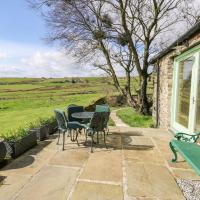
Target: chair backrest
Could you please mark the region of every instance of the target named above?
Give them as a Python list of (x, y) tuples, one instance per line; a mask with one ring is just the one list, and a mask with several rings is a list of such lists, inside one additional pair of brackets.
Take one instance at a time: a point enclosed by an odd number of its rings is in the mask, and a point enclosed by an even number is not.
[(105, 127), (106, 118), (108, 114), (107, 112), (95, 112), (90, 122), (90, 128), (94, 130), (95, 131), (103, 131)]
[(110, 112), (106, 112), (105, 115), (104, 128), (107, 128), (108, 126), (109, 119), (110, 115)]
[(67, 128), (67, 120), (65, 114), (65, 112), (61, 110), (55, 109), (57, 110), (54, 110), (55, 115), (58, 125), (58, 129), (62, 130), (66, 130)]
[(73, 118), (72, 115), (74, 113), (81, 112), (85, 111), (84, 110), (83, 106), (71, 105), (70, 104), (67, 108), (67, 111), (68, 121), (72, 122), (70, 121), (82, 121), (79, 119)]
[(67, 106), (70, 107), (79, 106), (75, 104), (71, 104)]
[(96, 112), (109, 112), (110, 114), (110, 109), (108, 105), (104, 104), (105, 105), (96, 105), (95, 113)]
[(109, 120), (110, 113), (110, 109), (108, 105), (104, 104), (105, 105), (96, 105), (96, 109), (95, 112), (104, 112), (108, 114), (105, 114), (104, 128), (106, 128)]

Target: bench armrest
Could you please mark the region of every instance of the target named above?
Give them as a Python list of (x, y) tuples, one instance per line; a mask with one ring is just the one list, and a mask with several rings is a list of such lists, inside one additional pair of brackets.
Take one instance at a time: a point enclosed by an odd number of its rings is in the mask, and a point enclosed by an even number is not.
[(195, 143), (198, 139), (200, 135), (200, 133), (193, 134), (189, 134), (180, 132), (176, 134), (175, 137), (178, 141), (179, 140), (191, 143)]

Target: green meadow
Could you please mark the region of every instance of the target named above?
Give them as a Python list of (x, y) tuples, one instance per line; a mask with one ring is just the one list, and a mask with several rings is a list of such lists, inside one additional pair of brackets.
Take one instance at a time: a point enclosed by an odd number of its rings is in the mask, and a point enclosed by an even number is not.
[(154, 127), (154, 122), (151, 116), (143, 116), (134, 111), (133, 109), (129, 107), (126, 107), (122, 109), (117, 111), (117, 116), (122, 119), (121, 120), (127, 124), (132, 127), (143, 127), (145, 128)]
[[(77, 104), (86, 106), (92, 103), (101, 97), (105, 96), (118, 94), (112, 83), (112, 80), (104, 77), (94, 78), (50, 78), (49, 79), (43, 78), (0, 78), (0, 136), (5, 134), (11, 130), (14, 130), (21, 127), (25, 127), (32, 123), (40, 118), (47, 119), (54, 115), (53, 111), (55, 108), (66, 109), (67, 105), (72, 104)], [(133, 79), (132, 83), (132, 87), (136, 88), (138, 87), (138, 83), (137, 79)], [(122, 84), (125, 84), (123, 77), (120, 80)]]
[(90, 78), (74, 79), (70, 78), (54, 79), (46, 79), (42, 78), (38, 79), (26, 78), (0, 78), (0, 124), (1, 128), (0, 131), (0, 136), (6, 133), (11, 130), (26, 126), (40, 118), (49, 118), (54, 115), (53, 110), (56, 108), (64, 109), (70, 104), (77, 104), (86, 106), (94, 101), (110, 92), (114, 93), (116, 92), (113, 86), (107, 81), (103, 78)]

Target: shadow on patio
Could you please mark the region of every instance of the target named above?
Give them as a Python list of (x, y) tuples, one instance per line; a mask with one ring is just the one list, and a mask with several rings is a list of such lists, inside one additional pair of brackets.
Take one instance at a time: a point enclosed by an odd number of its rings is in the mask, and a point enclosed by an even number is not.
[[(122, 127), (112, 127), (107, 138), (108, 149), (104, 149), (104, 142), (100, 140), (100, 144), (94, 146), (94, 153), (90, 153), (90, 142), (84, 145), (85, 139), (83, 133), (79, 139), (81, 145), (78, 147), (76, 143), (72, 143), (68, 137), (65, 146), (65, 151), (61, 151), (62, 145), (56, 145), (56, 138), (50, 139), (46, 144), (42, 143), (19, 158), (2, 170), (1, 169), (0, 176), (8, 176), (4, 181), (5, 185), (0, 187), (0, 199), (9, 200), (15, 197), (16, 200), (33, 200), (37, 199), (46, 200), (59, 200), (63, 199), (84, 200), (98, 200), (147, 199), (178, 200), (184, 198), (175, 180), (176, 178), (199, 179), (186, 163), (181, 160), (177, 163), (170, 163), (172, 155), (168, 146), (168, 142), (173, 136), (165, 130), (157, 129), (146, 129)], [(30, 155), (33, 159), (28, 161)], [(21, 167), (17, 163), (21, 163)]]

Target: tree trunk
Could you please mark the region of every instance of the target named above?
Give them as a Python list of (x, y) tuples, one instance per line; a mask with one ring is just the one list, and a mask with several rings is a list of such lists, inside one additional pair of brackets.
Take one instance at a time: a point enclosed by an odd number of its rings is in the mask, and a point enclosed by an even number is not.
[(129, 93), (125, 93), (127, 94), (123, 96), (127, 97), (126, 98), (127, 104), (132, 107), (136, 109), (137, 111), (139, 107), (138, 101), (137, 103), (137, 99), (133, 99), (135, 98)]
[(149, 76), (143, 75), (141, 78), (141, 84), (140, 99), (140, 113), (144, 115), (148, 115), (152, 114), (150, 112), (150, 105), (148, 101), (147, 93), (148, 77)]
[(136, 99), (133, 98), (131, 91), (131, 78), (130, 73), (131, 73), (128, 69), (126, 72), (126, 83), (124, 95), (126, 98), (127, 103), (130, 107), (131, 106), (135, 108), (138, 108), (138, 104)]

